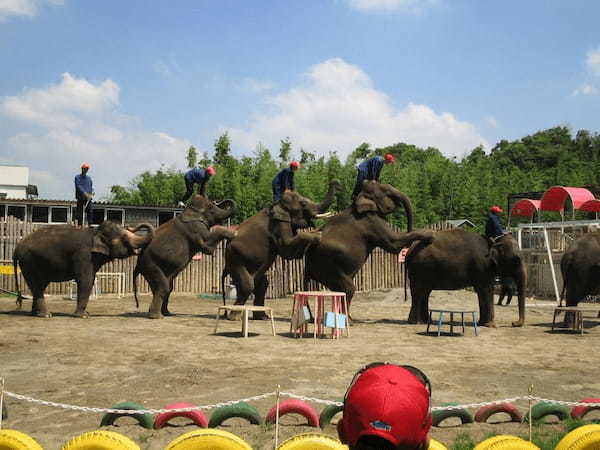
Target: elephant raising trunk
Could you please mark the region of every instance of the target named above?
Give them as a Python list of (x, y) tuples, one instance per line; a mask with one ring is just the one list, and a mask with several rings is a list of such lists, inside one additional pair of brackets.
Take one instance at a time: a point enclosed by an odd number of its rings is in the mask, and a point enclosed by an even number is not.
[[(129, 227), (124, 228), (124, 233), (127, 237), (127, 240), (133, 249), (138, 250), (148, 245), (152, 240), (154, 236), (154, 230), (153, 226), (148, 223), (143, 223), (133, 228)], [(145, 235), (140, 235), (136, 233), (141, 230), (145, 228), (146, 232)]]

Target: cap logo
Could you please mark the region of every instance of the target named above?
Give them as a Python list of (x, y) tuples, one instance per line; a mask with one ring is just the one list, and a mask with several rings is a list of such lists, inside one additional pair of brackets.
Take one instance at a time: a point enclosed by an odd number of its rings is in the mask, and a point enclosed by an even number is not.
[(392, 426), (381, 421), (374, 421), (369, 424), (374, 428), (380, 430), (389, 431), (387, 432), (391, 431), (392, 427)]

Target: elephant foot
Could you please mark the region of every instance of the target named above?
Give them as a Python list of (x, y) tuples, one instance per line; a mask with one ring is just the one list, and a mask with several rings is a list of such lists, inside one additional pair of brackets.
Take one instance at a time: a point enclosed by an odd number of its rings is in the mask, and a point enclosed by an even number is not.
[(231, 321), (240, 321), (241, 319), (241, 312), (237, 311), (229, 311), (228, 316), (227, 314), (227, 319)]
[(513, 323), (512, 321), (512, 326), (515, 327), (523, 327), (524, 325), (524, 321), (514, 321)]
[(483, 327), (496, 328), (496, 325), (494, 321), (488, 321), (482, 322), (484, 321), (479, 321), (478, 324), (478, 326)]
[(254, 311), (253, 314), (252, 319), (255, 320), (270, 320), (270, 318), (265, 312), (259, 311)]
[(82, 318), (89, 318), (89, 314), (85, 311), (75, 311), (74, 314), (75, 317)]
[(163, 312), (162, 310), (162, 315), (165, 316), (173, 316), (176, 314), (169, 312), (171, 311), (165, 310)]
[(42, 318), (51, 318), (53, 314), (47, 311), (33, 311), (32, 314), (34, 316)]
[(149, 312), (148, 317), (148, 318), (153, 319), (162, 319), (163, 317), (163, 315), (161, 313), (157, 312)]

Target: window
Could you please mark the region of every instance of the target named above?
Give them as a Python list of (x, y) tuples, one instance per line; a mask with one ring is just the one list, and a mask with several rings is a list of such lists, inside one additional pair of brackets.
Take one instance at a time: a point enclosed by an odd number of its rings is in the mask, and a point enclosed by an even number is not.
[(49, 223), (49, 206), (32, 206), (31, 219), (32, 223)]
[(26, 206), (8, 205), (7, 208), (7, 217), (13, 217), (23, 221), (25, 220), (26, 212)]
[(106, 220), (108, 220), (114, 222), (118, 224), (123, 225), (123, 216), (124, 218), (123, 210), (112, 209), (108, 209), (106, 212)]
[[(98, 225), (102, 223), (105, 219), (105, 209), (103, 208), (93, 208), (92, 211), (92, 224)], [(85, 211), (84, 214), (85, 216)]]
[(67, 223), (68, 219), (68, 207), (51, 207), (51, 222), (54, 223)]
[(6, 205), (0, 205), (0, 220), (2, 221), (6, 220)]
[(159, 211), (158, 214), (158, 222), (159, 226), (167, 222), (173, 218), (174, 216), (174, 212), (172, 211)]

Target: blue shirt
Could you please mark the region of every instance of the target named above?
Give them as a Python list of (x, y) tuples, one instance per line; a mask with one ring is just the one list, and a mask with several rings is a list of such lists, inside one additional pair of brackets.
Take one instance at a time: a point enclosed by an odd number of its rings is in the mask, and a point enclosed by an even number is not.
[(93, 193), (93, 186), (91, 177), (87, 175), (77, 174), (74, 179), (75, 189), (75, 195), (76, 199), (82, 200), (86, 200), (85, 193)]
[(494, 238), (502, 235), (505, 231), (503, 227), (500, 222), (500, 220), (498, 216), (492, 213), (490, 213), (487, 220), (485, 228), (485, 233), (486, 237), (490, 238)]
[(205, 169), (199, 168), (193, 168), (186, 172), (184, 176), (186, 180), (199, 184), (202, 184), (209, 176)]
[(379, 181), (380, 172), (384, 164), (384, 158), (381, 156), (376, 156), (362, 162), (358, 167), (358, 170), (363, 179)]
[(273, 188), (278, 190), (280, 192), (285, 191), (286, 189), (294, 191), (294, 172), (292, 168), (288, 167), (281, 170), (274, 178), (272, 182)]

